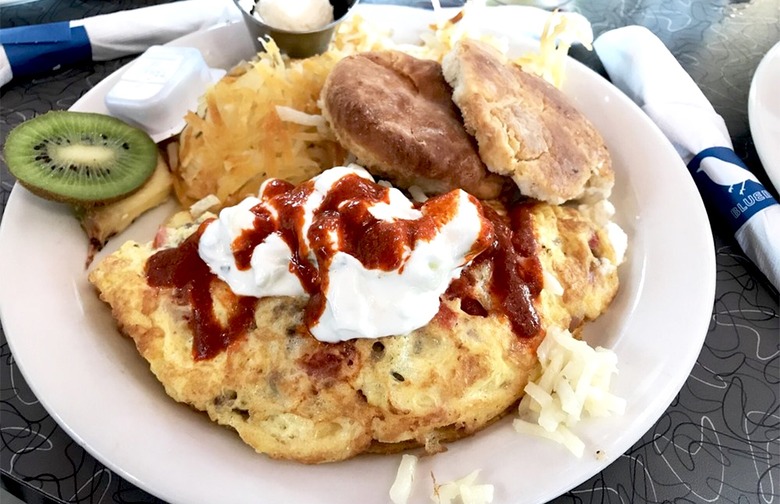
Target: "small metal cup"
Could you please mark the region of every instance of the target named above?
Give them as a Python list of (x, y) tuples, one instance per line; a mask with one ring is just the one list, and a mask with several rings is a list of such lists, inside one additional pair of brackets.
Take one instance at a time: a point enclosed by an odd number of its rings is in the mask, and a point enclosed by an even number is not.
[(282, 52), (293, 58), (304, 58), (325, 52), (331, 40), (335, 28), (346, 16), (352, 8), (358, 4), (360, 0), (329, 0), (333, 7), (334, 21), (317, 30), (301, 32), (294, 32), (275, 28), (267, 25), (241, 7), (241, 0), (232, 0), (241, 11), (246, 25), (253, 38), (253, 42), (258, 52), (263, 51), (263, 47), (259, 39), (269, 36), (274, 40)]

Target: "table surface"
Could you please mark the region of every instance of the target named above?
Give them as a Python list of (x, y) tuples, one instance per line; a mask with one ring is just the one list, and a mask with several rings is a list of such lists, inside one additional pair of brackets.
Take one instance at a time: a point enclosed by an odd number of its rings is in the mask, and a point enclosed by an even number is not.
[[(780, 497), (780, 338), (777, 291), (749, 261), (726, 231), (713, 223), (717, 264), (717, 284), (710, 325), (703, 349), (689, 379), (662, 417), (635, 445), (602, 472), (552, 502), (720, 502), (768, 504)], [(763, 54), (780, 40), (780, 0), (571, 0), (563, 8), (583, 13), (592, 23), (596, 35), (611, 28), (631, 24), (646, 25), (664, 41), (726, 121), (738, 154), (775, 196), (752, 144), (747, 113), (747, 97), (751, 78)], [(161, 502), (108, 470), (64, 433), (37, 400), (24, 381), (0, 329), (0, 476), (3, 486), (27, 502), (81, 502), (100, 503)], [(24, 120), (51, 109), (66, 109), (95, 84), (131, 59), (123, 59), (62, 69), (55, 75), (12, 82), (0, 91), (0, 131), (3, 145), (10, 129)], [(167, 2), (163, 0), (41, 0), (37, 2), (0, 8), (0, 23), (3, 27), (66, 20)], [(0, 217), (5, 208), (14, 181), (0, 162)], [(595, 55), (580, 50), (573, 55), (598, 71), (600, 66)], [(425, 7), (428, 1), (367, 1), (366, 3), (395, 3)]]

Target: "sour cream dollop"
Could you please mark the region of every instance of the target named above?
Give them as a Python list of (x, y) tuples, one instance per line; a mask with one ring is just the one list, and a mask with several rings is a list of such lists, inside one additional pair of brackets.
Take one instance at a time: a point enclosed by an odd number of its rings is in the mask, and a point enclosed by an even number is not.
[(311, 333), (320, 341), (331, 342), (405, 334), (428, 323), (439, 310), (439, 298), (467, 264), (490, 245), (493, 239), (493, 225), (483, 216), (481, 206), (475, 198), (460, 190), (431, 198), (421, 205), (415, 205), (398, 189), (377, 184), (366, 170), (356, 165), (331, 169), (297, 187), (277, 179), (270, 179), (263, 184), (257, 197), (249, 197), (234, 207), (226, 208), (203, 230), (198, 247), (198, 254), (214, 274), (227, 283), (236, 294), (255, 297), (278, 296), (309, 296), (305, 321)]

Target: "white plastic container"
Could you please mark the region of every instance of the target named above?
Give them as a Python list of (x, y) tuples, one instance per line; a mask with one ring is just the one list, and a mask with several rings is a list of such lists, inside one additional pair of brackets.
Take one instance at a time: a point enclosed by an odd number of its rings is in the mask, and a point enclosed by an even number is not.
[(110, 89), (105, 98), (105, 104), (112, 115), (144, 129), (157, 143), (180, 132), (184, 126), (184, 117), (189, 110), (196, 111), (198, 104), (198, 98), (205, 93), (206, 89), (225, 74), (225, 70), (209, 68), (198, 49), (188, 47), (152, 46), (129, 66), (118, 82)]

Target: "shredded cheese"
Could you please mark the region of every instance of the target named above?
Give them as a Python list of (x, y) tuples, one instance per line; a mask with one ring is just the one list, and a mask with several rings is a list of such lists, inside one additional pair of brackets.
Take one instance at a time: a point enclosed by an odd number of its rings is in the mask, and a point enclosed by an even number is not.
[(319, 127), (325, 124), (325, 120), (323, 116), (318, 114), (308, 114), (292, 108), (290, 107), (280, 105), (276, 105), (275, 109), (281, 120), (305, 126)]
[(391, 501), (395, 504), (407, 504), (411, 492), (418, 459), (415, 455), (404, 454), (398, 468), (395, 480), (390, 489), (389, 494)]
[(488, 504), (492, 503), (494, 496), (494, 486), (491, 484), (477, 484), (476, 480), (479, 474), (480, 470), (476, 470), (466, 476), (457, 480), (442, 484), (437, 484), (434, 477), (434, 491), (430, 499), (437, 504), (454, 504), (459, 497), (461, 504)]
[(408, 189), (409, 194), (415, 202), (424, 203), (428, 198), (422, 188), (416, 185), (411, 185)]
[(625, 400), (609, 392), (612, 375), (617, 374), (617, 355), (610, 350), (599, 347), (593, 348), (586, 342), (575, 338), (569, 331), (552, 327), (538, 349), (540, 376), (525, 386), (525, 394), (518, 407), (519, 418), (514, 421), (514, 427), (518, 432), (540, 436), (561, 443), (579, 458), (584, 454), (585, 443), (569, 429), (584, 417), (603, 417), (617, 414), (622, 415), (625, 409)]

